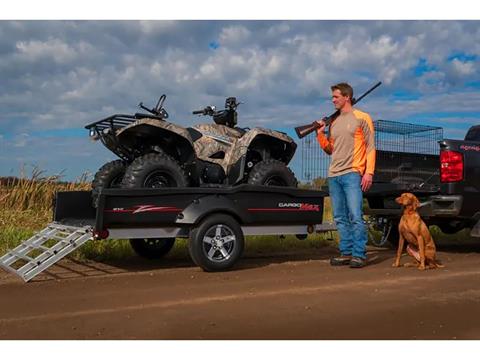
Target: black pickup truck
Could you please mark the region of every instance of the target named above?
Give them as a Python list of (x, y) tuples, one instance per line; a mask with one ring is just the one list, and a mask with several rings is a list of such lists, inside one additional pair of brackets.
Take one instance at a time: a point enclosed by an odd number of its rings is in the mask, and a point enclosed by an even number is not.
[(410, 152), (406, 148), (401, 151), (377, 149), (377, 159), (376, 170), (372, 187), (365, 195), (367, 205), (365, 209), (370, 227), (381, 232), (381, 238), (376, 240), (379, 245), (398, 241), (398, 224), (401, 214), (401, 207), (393, 200), (403, 192), (410, 192), (415, 194), (421, 202), (419, 213), (428, 225), (436, 225), (445, 233), (452, 234), (469, 227), (471, 237), (480, 237), (480, 124), (471, 127), (467, 133), (464, 140), (436, 139), (437, 153), (423, 153), (417, 149), (426, 141), (420, 137), (414, 138), (417, 148)]

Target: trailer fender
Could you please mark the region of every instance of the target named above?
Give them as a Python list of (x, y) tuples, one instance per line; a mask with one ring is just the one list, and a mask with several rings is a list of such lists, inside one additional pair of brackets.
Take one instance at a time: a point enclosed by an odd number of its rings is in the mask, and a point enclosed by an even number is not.
[(223, 213), (228, 214), (235, 218), (240, 224), (251, 223), (250, 215), (244, 210), (239, 207), (235, 200), (233, 200), (221, 195), (209, 195), (211, 196), (206, 196), (199, 199), (196, 199), (181, 212), (177, 216), (176, 224), (184, 224), (193, 225), (198, 223), (207, 216), (213, 213)]

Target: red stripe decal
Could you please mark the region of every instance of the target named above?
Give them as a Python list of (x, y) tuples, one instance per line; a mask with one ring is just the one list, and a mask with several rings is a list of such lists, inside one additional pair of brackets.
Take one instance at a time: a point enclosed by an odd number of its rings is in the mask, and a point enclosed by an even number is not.
[(114, 209), (104, 210), (104, 212), (111, 213), (135, 213), (133, 214), (148, 212), (180, 212), (183, 210), (178, 208), (173, 208), (162, 207), (164, 208), (159, 208), (137, 209)]
[(286, 211), (295, 212), (314, 211), (318, 211), (320, 210), (309, 209), (291, 208), (251, 208), (247, 210), (250, 211)]

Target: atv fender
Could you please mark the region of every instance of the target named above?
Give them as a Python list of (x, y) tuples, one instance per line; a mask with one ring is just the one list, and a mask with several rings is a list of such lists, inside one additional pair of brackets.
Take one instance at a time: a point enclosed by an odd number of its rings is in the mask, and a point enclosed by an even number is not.
[(259, 127), (249, 130), (242, 138), (238, 140), (237, 147), (238, 151), (234, 154), (230, 160), (230, 164), (235, 164), (242, 156), (246, 155), (247, 151), (257, 146), (271, 150), (271, 158), (276, 159), (288, 164), (294, 155), (297, 146), (293, 139), (286, 134), (276, 131)]
[(190, 134), (185, 128), (166, 121), (160, 121), (156, 119), (143, 118), (138, 120), (133, 123), (118, 130), (116, 135), (120, 142), (126, 144), (133, 145), (136, 140), (136, 138), (140, 136), (143, 142), (149, 142), (153, 145), (161, 145), (162, 149), (179, 149), (170, 155), (182, 162), (188, 161), (190, 156), (194, 153), (194, 145)]

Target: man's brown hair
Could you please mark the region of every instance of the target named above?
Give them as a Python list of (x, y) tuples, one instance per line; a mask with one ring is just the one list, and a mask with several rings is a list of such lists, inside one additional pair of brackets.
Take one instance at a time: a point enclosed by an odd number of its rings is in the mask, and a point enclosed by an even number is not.
[(330, 87), (332, 92), (335, 90), (339, 90), (343, 96), (349, 96), (350, 100), (353, 101), (353, 88), (347, 83), (339, 83)]

